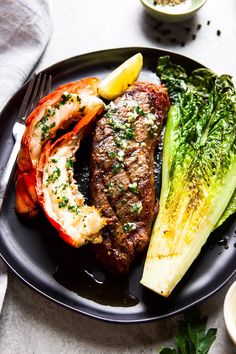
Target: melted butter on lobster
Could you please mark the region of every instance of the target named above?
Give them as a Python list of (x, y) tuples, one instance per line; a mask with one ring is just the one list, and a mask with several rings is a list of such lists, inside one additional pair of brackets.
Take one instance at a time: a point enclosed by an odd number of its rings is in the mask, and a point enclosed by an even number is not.
[(99, 232), (106, 224), (106, 219), (101, 216), (100, 211), (93, 206), (88, 206), (84, 204), (84, 197), (79, 191), (73, 176), (73, 164), (75, 160), (75, 154), (80, 145), (80, 141), (95, 118), (94, 110), (91, 110), (89, 114), (83, 119), (78, 122), (72, 131), (59, 138), (55, 143), (49, 142), (45, 145), (39, 164), (37, 175), (37, 190), (40, 203), (47, 217), (51, 223), (59, 232), (59, 234), (66, 242), (75, 247), (79, 247), (88, 242), (97, 243), (101, 242), (102, 238)]
[(97, 96), (98, 78), (87, 78), (79, 81), (63, 85), (42, 99), (35, 110), (30, 114), (26, 121), (26, 129), (22, 139), (21, 148), (18, 156), (15, 189), (16, 187), (16, 211), (20, 214), (31, 217), (38, 213), (38, 198), (35, 187), (36, 185), (36, 173), (40, 157), (43, 149), (46, 143), (55, 137), (58, 130), (66, 128), (74, 121), (79, 121), (86, 118), (89, 114), (90, 118), (92, 111), (95, 117), (103, 108), (104, 104)]

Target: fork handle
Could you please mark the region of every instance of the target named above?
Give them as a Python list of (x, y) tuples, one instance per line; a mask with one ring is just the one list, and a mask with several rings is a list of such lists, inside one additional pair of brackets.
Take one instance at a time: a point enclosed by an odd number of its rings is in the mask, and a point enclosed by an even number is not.
[(1, 179), (0, 186), (0, 212), (1, 212), (4, 199), (8, 183), (11, 176), (13, 172), (17, 156), (21, 146), (20, 141), (18, 141), (16, 140), (10, 156), (4, 171)]

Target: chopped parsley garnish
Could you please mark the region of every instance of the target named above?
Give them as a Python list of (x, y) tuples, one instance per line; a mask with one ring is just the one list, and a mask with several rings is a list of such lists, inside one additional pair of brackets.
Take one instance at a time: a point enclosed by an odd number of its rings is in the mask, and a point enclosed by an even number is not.
[(132, 204), (131, 209), (132, 213), (136, 214), (140, 214), (142, 210), (142, 203), (140, 200), (139, 202)]
[(130, 122), (134, 122), (138, 116), (139, 115), (135, 112), (129, 112), (128, 115), (128, 121)]
[(155, 133), (153, 129), (148, 129), (148, 134), (151, 139), (155, 138), (154, 137), (154, 135)]
[(50, 134), (50, 129), (54, 128), (56, 125), (56, 124), (54, 121), (50, 126), (46, 125), (46, 124), (42, 126), (41, 131), (42, 135), (41, 133), (41, 141), (44, 141)]
[(42, 126), (41, 131), (42, 135), (41, 133), (41, 141), (43, 141), (48, 137), (50, 128), (49, 126), (45, 124), (45, 125)]
[(117, 186), (119, 191), (122, 193), (126, 190), (125, 189), (123, 185), (122, 184), (118, 184)]
[(116, 155), (115, 152), (111, 151), (108, 151), (107, 153), (108, 157), (114, 159)]
[[(58, 192), (58, 190), (64, 191), (69, 185), (68, 181), (67, 183), (61, 184), (58, 186), (57, 185), (53, 191), (53, 192), (56, 196)], [(60, 197), (56, 198), (59, 199), (59, 198)]]
[(123, 225), (123, 230), (127, 233), (136, 229), (136, 227), (135, 223), (127, 223)]
[(70, 158), (67, 158), (66, 163), (66, 168), (68, 169), (72, 169), (74, 165), (74, 160)]
[(119, 172), (121, 168), (121, 164), (117, 162), (115, 164), (114, 162), (113, 169), (113, 174), (115, 174), (119, 173)]
[(66, 94), (64, 94), (66, 93), (62, 94), (61, 99), (59, 102), (59, 104), (64, 105), (67, 103), (72, 96), (70, 93)]
[(118, 119), (114, 119), (114, 117), (110, 117), (109, 122), (111, 126), (112, 126), (115, 131), (119, 131), (124, 129), (124, 124), (120, 121)]
[(69, 183), (67, 183), (69, 182), (65, 183), (61, 185), (61, 189), (62, 191), (66, 189), (68, 186), (69, 188)]
[(109, 184), (108, 182), (105, 186), (104, 192), (107, 193), (107, 192), (110, 193), (112, 189), (114, 186), (114, 185), (111, 181)]
[(121, 138), (120, 137), (116, 137), (115, 140), (116, 146), (119, 147), (121, 146), (122, 142)]
[(49, 117), (46, 115), (44, 115), (38, 122), (35, 127), (36, 128), (38, 128), (42, 126), (48, 121)]
[(130, 183), (128, 186), (129, 190), (133, 193), (137, 194), (138, 192), (138, 187), (137, 182), (133, 182), (135, 183)]
[(85, 110), (85, 106), (83, 106), (79, 108), (79, 112), (81, 112), (81, 113)]
[(112, 102), (107, 106), (106, 111), (106, 115), (108, 113), (109, 115), (109, 112), (114, 113), (116, 113), (118, 109), (114, 103), (115, 102)]
[(111, 118), (110, 112), (109, 111), (105, 111), (104, 116), (104, 117)]
[(124, 150), (119, 150), (117, 153), (117, 159), (122, 162), (124, 161), (124, 157), (125, 153)]
[(126, 139), (124, 138), (126, 137), (120, 134), (121, 135), (115, 138), (115, 142), (117, 147), (122, 147), (120, 148), (126, 149), (126, 148), (128, 144)]
[(66, 207), (69, 201), (69, 200), (66, 196), (62, 196), (61, 200), (62, 199), (58, 204), (58, 207), (61, 208), (62, 208)]
[(69, 211), (70, 211), (78, 215), (80, 212), (80, 206), (76, 205), (71, 206), (73, 205), (69, 205), (67, 206), (68, 210)]
[(46, 114), (45, 117), (44, 115), (38, 123), (39, 124), (40, 122), (40, 125), (44, 125), (48, 120), (49, 118)]
[(54, 122), (50, 125), (50, 129), (55, 127), (56, 125), (56, 123)]
[(138, 115), (140, 116), (144, 116), (144, 112), (142, 108), (139, 106), (137, 106), (135, 110)]
[(59, 168), (57, 167), (56, 167), (52, 174), (48, 176), (47, 181), (47, 183), (54, 183), (57, 179), (58, 181), (58, 179), (61, 174), (61, 172)]
[(107, 183), (105, 186), (106, 189), (108, 189), (112, 187), (113, 185), (113, 183)]
[(54, 109), (48, 109), (47, 112), (49, 116), (54, 116), (56, 112), (56, 110)]
[(125, 134), (126, 138), (130, 139), (134, 139), (135, 138), (135, 134), (134, 129), (133, 127), (128, 127), (127, 129), (126, 127)]

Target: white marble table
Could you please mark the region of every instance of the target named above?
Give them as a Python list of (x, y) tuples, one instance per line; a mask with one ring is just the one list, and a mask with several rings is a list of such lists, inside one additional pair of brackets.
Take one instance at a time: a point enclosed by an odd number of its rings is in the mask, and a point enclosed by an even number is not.
[[(42, 69), (60, 60), (76, 55), (92, 51), (109, 48), (132, 46), (158, 47), (175, 51), (195, 59), (219, 73), (226, 72), (236, 77), (236, 67), (235, 63), (236, 53), (236, 4), (235, 0), (209, 0), (196, 17), (187, 23), (176, 25), (164, 25), (161, 30), (156, 27), (156, 22), (145, 14), (139, 0), (100, 0), (96, 1), (76, 0), (51, 0), (51, 9), (54, 28), (50, 43), (39, 65), (38, 70)], [(173, 338), (181, 315), (168, 319), (152, 323), (135, 325), (119, 325), (109, 324), (88, 318), (63, 308), (41, 296), (26, 286), (14, 275), (10, 273), (7, 293), (0, 319), (0, 354), (35, 353), (39, 354), (86, 353), (97, 354), (108, 353), (112, 354), (125, 353), (142, 354), (155, 353), (164, 344), (173, 343)], [(217, 339), (211, 349), (210, 354), (232, 354), (236, 352), (226, 333), (222, 314), (223, 300), (231, 281), (221, 291), (201, 305), (202, 312), (209, 317), (209, 326), (218, 327)], [(172, 30), (170, 35), (163, 35), (162, 31), (168, 29)], [(221, 30), (221, 35), (217, 36), (217, 30)], [(196, 34), (196, 39), (192, 38), (192, 34)], [(191, 27), (189, 32), (185, 27)], [(202, 27), (197, 30), (199, 23)], [(206, 25), (209, 20), (211, 25)]]

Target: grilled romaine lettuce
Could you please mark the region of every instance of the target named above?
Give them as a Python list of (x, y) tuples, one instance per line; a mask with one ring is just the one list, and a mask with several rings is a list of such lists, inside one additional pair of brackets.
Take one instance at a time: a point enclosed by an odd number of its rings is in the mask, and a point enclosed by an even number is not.
[(222, 215), (219, 220), (215, 226), (215, 229), (223, 224), (224, 221), (232, 214), (236, 212), (236, 190), (233, 195), (230, 200), (230, 201)]
[[(227, 207), (236, 188), (236, 98), (235, 89), (230, 76), (224, 75), (218, 77), (208, 69), (196, 69), (189, 77), (182, 67), (171, 63), (169, 57), (163, 57), (159, 59), (157, 72), (161, 79), (168, 87), (172, 102), (168, 117), (165, 135), (163, 156), (162, 183), (160, 202), (160, 210), (152, 232), (151, 239), (141, 283), (156, 292), (164, 296), (168, 296), (189, 268)], [(227, 212), (226, 218), (234, 210), (232, 206)]]

